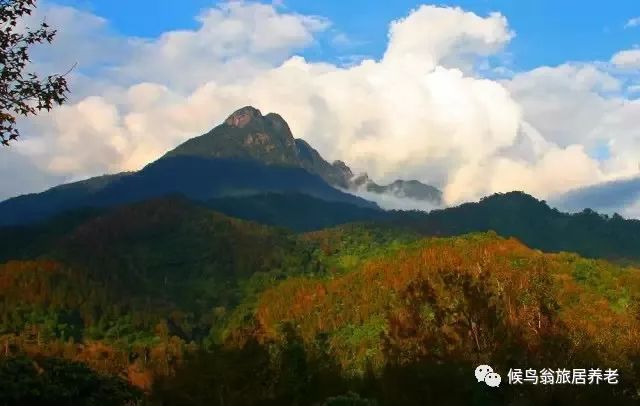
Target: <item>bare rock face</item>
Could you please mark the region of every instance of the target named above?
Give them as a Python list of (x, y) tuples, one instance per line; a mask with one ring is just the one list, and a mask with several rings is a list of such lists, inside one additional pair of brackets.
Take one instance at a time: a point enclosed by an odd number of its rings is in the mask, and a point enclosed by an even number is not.
[(345, 162), (338, 160), (337, 160), (333, 162), (332, 167), (340, 174), (342, 178), (348, 181), (353, 178), (354, 175), (351, 169), (347, 166)]
[(225, 120), (225, 124), (231, 127), (242, 128), (246, 127), (250, 123), (254, 120), (263, 118), (261, 112), (257, 109), (250, 106), (241, 108), (232, 114)]
[(292, 134), (288, 124), (283, 117), (278, 114), (274, 113), (269, 113), (263, 118), (277, 131), (283, 132), (285, 133)]

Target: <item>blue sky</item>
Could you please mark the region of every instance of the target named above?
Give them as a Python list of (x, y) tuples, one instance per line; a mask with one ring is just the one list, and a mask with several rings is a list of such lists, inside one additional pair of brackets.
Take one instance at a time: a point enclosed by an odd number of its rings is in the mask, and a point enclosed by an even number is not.
[[(516, 33), (507, 50), (512, 55), (513, 70), (525, 70), (544, 65), (554, 66), (569, 61), (579, 61), (608, 60), (617, 50), (630, 48), (640, 41), (640, 27), (624, 29), (629, 19), (640, 15), (640, 2), (633, 0), (589, 1), (573, 0), (460, 0), (429, 2), (437, 5), (458, 6), (481, 15), (496, 11), (506, 16), (511, 27)], [(298, 13), (325, 16), (333, 22), (333, 29), (345, 34), (354, 42), (351, 46), (334, 47), (321, 45), (304, 50), (303, 55), (311, 60), (327, 60), (336, 61), (340, 55), (357, 54), (379, 57), (385, 49), (388, 26), (391, 21), (406, 16), (410, 10), (426, 2), (410, 0), (326, 0), (322, 1), (300, 0), (283, 0), (282, 4), (285, 10)], [(180, 29), (192, 29), (197, 27), (194, 17), (203, 9), (219, 3), (211, 0), (183, 0), (178, 2), (166, 0), (60, 0), (59, 3), (90, 11), (109, 20), (113, 29), (121, 34), (133, 36), (154, 37), (165, 31)]]

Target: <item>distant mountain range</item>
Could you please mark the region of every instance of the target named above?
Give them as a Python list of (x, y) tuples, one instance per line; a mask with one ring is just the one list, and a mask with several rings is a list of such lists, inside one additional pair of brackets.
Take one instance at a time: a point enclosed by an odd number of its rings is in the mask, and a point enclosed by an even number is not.
[[(375, 208), (359, 206), (348, 202), (331, 201), (296, 192), (292, 193), (270, 193), (230, 196), (192, 202), (191, 207), (207, 208), (232, 217), (287, 229), (296, 232), (306, 232), (324, 229), (349, 223), (373, 224), (384, 229), (400, 230), (411, 235), (444, 237), (461, 235), (468, 233), (493, 231), (504, 237), (515, 237), (530, 247), (549, 252), (574, 252), (590, 258), (604, 258), (625, 263), (640, 263), (640, 220), (629, 220), (616, 215), (612, 216), (602, 215), (588, 209), (574, 214), (564, 213), (552, 208), (548, 204), (522, 192), (514, 192), (493, 195), (476, 202), (430, 212), (416, 211), (385, 211)], [(59, 238), (86, 220), (112, 211), (103, 204), (102, 208), (89, 208), (72, 210), (37, 224), (5, 227), (0, 227), (0, 240), (6, 241), (0, 251), (0, 260), (31, 255), (33, 247), (52, 245), (49, 238)], [(188, 201), (178, 194), (167, 198)], [(131, 205), (122, 205), (123, 209)]]
[[(102, 176), (53, 188), (43, 193), (21, 196), (0, 203), (0, 226), (14, 226), (36, 223), (72, 210), (104, 209), (171, 195), (181, 196), (231, 216), (301, 232), (315, 230), (356, 221), (376, 221), (411, 230), (423, 235), (456, 235), (472, 232), (493, 230), (504, 236), (515, 236), (530, 246), (548, 251), (574, 251), (586, 256), (619, 259), (640, 259), (640, 222), (615, 216), (607, 217), (588, 210), (572, 215), (560, 212), (524, 193), (516, 192), (488, 197), (478, 202), (429, 213), (420, 212), (382, 211), (376, 204), (348, 192), (364, 191), (437, 204), (442, 198), (442, 193), (436, 188), (414, 181), (396, 181), (388, 185), (378, 185), (365, 174), (355, 175), (345, 163), (338, 161), (330, 164), (305, 141), (294, 138), (285, 120), (277, 114), (262, 115), (256, 108), (246, 107), (235, 112), (223, 123), (206, 134), (189, 140), (138, 172)], [(592, 202), (590, 189), (582, 192)]]
[(102, 176), (53, 188), (44, 192), (16, 197), (0, 203), (0, 226), (34, 223), (68, 210), (86, 207), (108, 207), (173, 194), (180, 194), (197, 201), (206, 201), (218, 198), (258, 195), (265, 193), (303, 194), (329, 202), (345, 203), (364, 208), (378, 209), (376, 204), (347, 192), (356, 192), (364, 187), (366, 191), (441, 204), (442, 193), (436, 189), (416, 181), (397, 181), (387, 186), (378, 186), (365, 175), (356, 177), (344, 162), (336, 161), (331, 164), (324, 160), (319, 153), (303, 140), (294, 138), (285, 120), (279, 115), (271, 113), (264, 116), (254, 107), (244, 107), (231, 115), (223, 123), (204, 135), (189, 140), (138, 172)]
[(351, 178), (349, 183), (352, 190), (363, 190), (368, 192), (382, 195), (387, 194), (399, 198), (405, 198), (419, 201), (428, 202), (437, 206), (442, 204), (443, 195), (440, 190), (432, 186), (426, 185), (416, 180), (411, 180), (407, 181), (401, 180), (397, 180), (387, 185), (379, 185), (369, 178), (367, 173)]

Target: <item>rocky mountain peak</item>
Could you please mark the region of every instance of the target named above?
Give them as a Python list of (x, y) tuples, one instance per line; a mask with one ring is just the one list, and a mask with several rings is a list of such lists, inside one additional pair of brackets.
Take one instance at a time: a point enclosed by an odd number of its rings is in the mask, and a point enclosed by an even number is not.
[(284, 118), (278, 114), (274, 113), (268, 113), (264, 118), (274, 129), (282, 131), (283, 130), (288, 132), (291, 133), (291, 131), (288, 124)]
[(336, 169), (342, 176), (343, 179), (347, 180), (347, 181), (351, 179), (354, 175), (352, 171), (347, 165), (344, 161), (337, 160), (332, 163), (332, 167)]
[(251, 106), (246, 106), (236, 111), (232, 114), (225, 120), (225, 124), (231, 127), (242, 128), (246, 127), (250, 123), (254, 120), (261, 119), (263, 116), (259, 110)]
[(415, 200), (429, 202), (438, 205), (442, 205), (442, 193), (439, 189), (416, 180), (397, 180), (387, 185), (380, 185), (374, 182), (365, 172), (350, 179), (350, 188), (353, 189), (378, 194), (386, 194), (401, 198), (407, 198)]

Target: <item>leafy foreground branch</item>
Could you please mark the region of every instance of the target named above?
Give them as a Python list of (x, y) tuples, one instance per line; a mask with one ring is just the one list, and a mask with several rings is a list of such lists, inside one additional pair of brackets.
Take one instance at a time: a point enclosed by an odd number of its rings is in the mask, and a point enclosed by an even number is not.
[(56, 105), (62, 105), (66, 100), (66, 95), (69, 90), (65, 74), (50, 75), (42, 79), (38, 74), (26, 71), (27, 66), (30, 62), (29, 51), (35, 44), (51, 43), (57, 33), (44, 20), (35, 30), (24, 25), (24, 17), (32, 14), (35, 7), (36, 0), (0, 0), (0, 143), (6, 146), (19, 137), (20, 133), (16, 126), (17, 117), (35, 115), (40, 111), (45, 110), (49, 111)]

